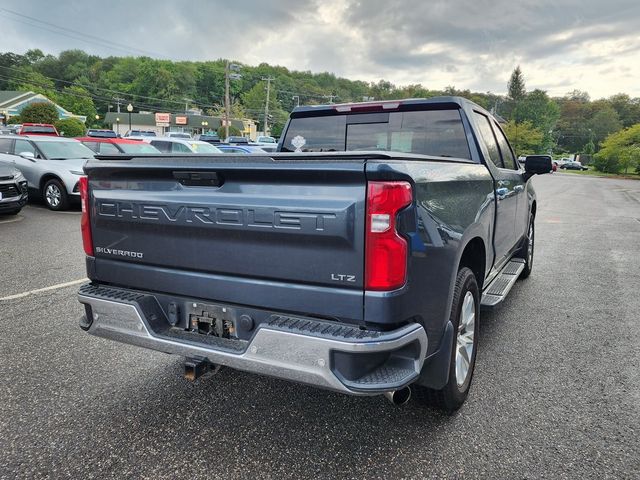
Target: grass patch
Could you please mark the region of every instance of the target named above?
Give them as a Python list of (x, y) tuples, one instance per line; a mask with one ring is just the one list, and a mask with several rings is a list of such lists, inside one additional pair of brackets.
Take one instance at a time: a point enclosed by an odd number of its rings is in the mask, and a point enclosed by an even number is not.
[(574, 170), (570, 170), (558, 169), (558, 172), (580, 175), (599, 177), (611, 178), (640, 180), (640, 175), (633, 173), (629, 173), (625, 175), (624, 173), (606, 173), (600, 172), (589, 166), (589, 169), (584, 171)]

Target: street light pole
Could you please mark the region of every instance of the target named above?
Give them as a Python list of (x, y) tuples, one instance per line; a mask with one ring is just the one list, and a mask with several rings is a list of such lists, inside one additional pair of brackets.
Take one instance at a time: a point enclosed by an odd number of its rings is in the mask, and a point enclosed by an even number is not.
[(131, 103), (130, 102), (127, 106), (128, 115), (129, 119), (129, 131), (130, 133), (132, 129), (131, 118), (131, 114), (133, 110), (133, 107)]
[(118, 116), (116, 119), (117, 129), (117, 131), (116, 132), (119, 137), (120, 132), (119, 131), (119, 127), (120, 119)]

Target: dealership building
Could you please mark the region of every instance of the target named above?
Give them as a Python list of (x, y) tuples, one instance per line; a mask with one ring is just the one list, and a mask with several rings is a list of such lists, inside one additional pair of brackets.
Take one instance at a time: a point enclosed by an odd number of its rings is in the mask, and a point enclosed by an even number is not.
[[(108, 112), (103, 121), (117, 133), (123, 135), (130, 130), (138, 130), (153, 131), (159, 136), (169, 132), (183, 132), (192, 134), (209, 133), (216, 132), (224, 122), (224, 118), (220, 117), (186, 113), (188, 114), (158, 113), (143, 112), (132, 113), (126, 112)], [(250, 120), (230, 119), (230, 124), (239, 129), (245, 137), (256, 138), (256, 123)]]

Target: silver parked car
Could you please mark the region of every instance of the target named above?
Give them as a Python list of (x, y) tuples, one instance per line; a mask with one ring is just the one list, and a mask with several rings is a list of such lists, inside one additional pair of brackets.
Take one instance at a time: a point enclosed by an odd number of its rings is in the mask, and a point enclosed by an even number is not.
[(0, 163), (13, 165), (23, 174), (27, 181), (29, 189), (38, 196), (42, 197), (47, 207), (53, 210), (64, 210), (68, 208), (71, 202), (79, 202), (80, 197), (78, 183), (80, 176), (84, 175), (83, 168), (85, 162), (94, 156), (94, 152), (74, 138), (35, 136), (0, 136)]
[(28, 197), (27, 182), (22, 173), (13, 166), (0, 163), (0, 215), (6, 214), (13, 215), (17, 214), (27, 202)]

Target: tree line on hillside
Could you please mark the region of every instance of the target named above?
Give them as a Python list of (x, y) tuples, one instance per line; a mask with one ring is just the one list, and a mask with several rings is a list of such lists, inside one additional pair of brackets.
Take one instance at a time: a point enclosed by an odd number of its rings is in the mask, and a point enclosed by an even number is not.
[[(508, 82), (508, 95), (461, 90), (451, 86), (441, 90), (431, 90), (419, 84), (398, 86), (384, 80), (377, 82), (353, 81), (324, 72), (295, 71), (263, 63), (257, 66), (240, 65), (240, 79), (231, 81), (232, 115), (236, 118), (253, 118), (262, 126), (266, 99), (265, 77), (272, 77), (269, 105), (270, 125), (273, 133), (278, 136), (290, 112), (296, 104), (315, 104), (343, 102), (457, 95), (468, 98), (506, 120), (505, 129), (518, 155), (533, 153), (575, 154), (595, 154), (603, 150), (608, 136), (640, 123), (640, 99), (621, 93), (605, 99), (591, 100), (586, 92), (575, 90), (562, 97), (550, 97), (545, 91), (538, 89), (527, 91), (523, 74), (517, 66)], [(95, 115), (131, 103), (139, 110), (181, 113), (190, 108), (198, 108), (209, 114), (218, 115), (222, 113), (226, 59), (199, 62), (160, 60), (147, 57), (100, 57), (77, 50), (64, 51), (57, 56), (47, 55), (36, 49), (21, 55), (9, 52), (0, 54), (0, 90), (29, 90), (44, 94), (71, 112), (87, 116), (89, 122), (95, 121)]]

